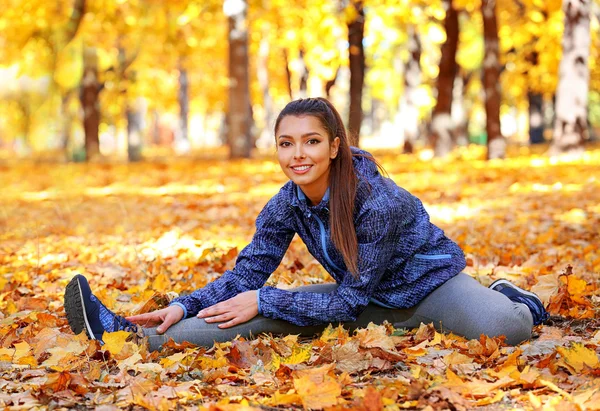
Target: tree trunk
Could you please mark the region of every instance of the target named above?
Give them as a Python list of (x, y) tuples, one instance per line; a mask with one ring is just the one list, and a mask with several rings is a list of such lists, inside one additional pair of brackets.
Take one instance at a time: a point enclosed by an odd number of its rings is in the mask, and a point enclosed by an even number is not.
[(183, 62), (180, 59), (178, 68), (179, 74), (178, 80), (179, 82), (178, 94), (179, 116), (179, 127), (176, 134), (175, 143), (175, 149), (177, 153), (181, 154), (189, 152), (191, 147), (189, 140), (189, 81), (188, 74)]
[(100, 113), (98, 96), (100, 91), (100, 85), (98, 80), (97, 61), (97, 53), (94, 47), (84, 47), (83, 65), (84, 63), (81, 91), (80, 97), (83, 114), (83, 125), (85, 137), (85, 152), (87, 161), (94, 161), (100, 157), (99, 144), (99, 133)]
[(455, 78), (453, 93), (453, 97), (451, 117), (454, 127), (454, 141), (457, 146), (466, 146), (469, 142), (468, 127), (469, 129), (469, 121), (472, 103), (465, 98), (466, 89), (471, 78), (473, 72), (466, 73), (462, 70), (458, 70), (460, 71)]
[(403, 153), (413, 153), (415, 143), (418, 137), (419, 129), (419, 109), (417, 105), (417, 98), (419, 86), (421, 85), (421, 69), (420, 65), (421, 49), (421, 44), (419, 36), (415, 26), (410, 26), (409, 31), (409, 58), (405, 65), (404, 82), (404, 94), (401, 105), (404, 119), (403, 123), (404, 129), (404, 136)]
[(284, 64), (286, 75), (287, 82), (286, 82), (289, 99), (292, 100), (293, 98), (293, 93), (292, 88), (291, 73), (289, 67), (289, 59), (288, 52), (285, 48), (283, 51), (284, 59)]
[(362, 99), (365, 70), (365, 57), (363, 45), (364, 34), (365, 14), (362, 0), (352, 0), (348, 7), (354, 7), (357, 13), (356, 19), (348, 24), (349, 54), (350, 80), (350, 102), (348, 128), (351, 145), (358, 146), (363, 113), (362, 108)]
[(233, 12), (228, 16), (229, 26), (229, 94), (228, 127), (228, 140), (231, 158), (250, 158), (251, 149), (254, 144), (251, 133), (252, 119), (249, 85), (249, 79), (248, 68), (249, 64), (248, 53), (248, 40), (247, 1), (240, 0), (241, 7)]
[(302, 47), (299, 52), (298, 63), (299, 61), (298, 67), (300, 68), (299, 79), (299, 87), (298, 98), (304, 98), (308, 97), (308, 83), (309, 71), (308, 67), (304, 58), (305, 53)]
[(437, 98), (436, 105), (433, 111), (431, 128), (432, 128), (431, 141), (434, 148), (434, 153), (436, 157), (443, 157), (450, 153), (453, 147), (453, 139), (454, 127), (451, 116), (451, 111), (454, 80), (457, 73), (456, 54), (458, 45), (459, 33), (459, 29), (458, 14), (452, 3), (452, 0), (442, 0), (446, 13), (444, 24), (446, 35), (446, 40), (442, 46), (441, 51), (441, 56), (437, 81)]
[(257, 75), (263, 98), (264, 118), (265, 126), (261, 134), (261, 143), (264, 145), (274, 142), (273, 131), (274, 121), (273, 100), (270, 93), (269, 86), (269, 79), (268, 60), (270, 51), (270, 47), (266, 30), (260, 42), (259, 51), (259, 55), (257, 69)]
[(142, 160), (142, 124), (143, 116), (141, 108), (139, 106), (138, 101), (134, 102), (135, 103), (128, 102), (126, 111), (127, 127), (128, 155), (129, 162), (138, 162)]
[(325, 86), (326, 97), (329, 99), (331, 96), (331, 90), (335, 84), (339, 73), (340, 68), (338, 67), (336, 70), (336, 71), (333, 78), (326, 81)]
[(591, 0), (563, 0), (563, 10), (565, 15), (563, 41), (563, 54), (559, 69), (559, 81), (556, 94), (556, 116), (553, 139), (549, 152), (552, 155), (564, 153), (579, 153), (583, 151), (583, 143), (588, 137), (587, 114), (589, 79), (590, 74), (588, 64), (590, 52), (590, 14)]
[(529, 142), (531, 145), (543, 143), (544, 141), (544, 136), (543, 107), (543, 99), (541, 94), (531, 91), (528, 92), (529, 112)]
[(501, 100), (500, 77), (499, 47), (496, 12), (496, 0), (482, 0), (482, 9), (484, 32), (484, 41), (485, 47), (483, 67), (483, 84), (485, 96), (486, 123), (487, 141), (487, 159), (493, 159), (504, 158), (506, 153), (506, 143), (505, 139), (501, 133), (500, 124), (500, 104)]
[(189, 117), (189, 84), (187, 70), (180, 65), (179, 70), (179, 86), (178, 95), (179, 111), (180, 139), (185, 140), (189, 139), (188, 131)]

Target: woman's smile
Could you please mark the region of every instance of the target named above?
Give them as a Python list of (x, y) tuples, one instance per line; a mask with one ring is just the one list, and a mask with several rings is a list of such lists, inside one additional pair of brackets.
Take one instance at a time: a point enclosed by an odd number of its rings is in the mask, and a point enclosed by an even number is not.
[(278, 149), (277, 148), (278, 159), (281, 167), (286, 176), (301, 188), (312, 204), (318, 204), (324, 196), (329, 184), (329, 175), (331, 160), (336, 157), (340, 141), (338, 137), (331, 139), (328, 132), (323, 126), (320, 119), (314, 116), (308, 115), (298, 116), (290, 115), (283, 118), (279, 125), (276, 136)]

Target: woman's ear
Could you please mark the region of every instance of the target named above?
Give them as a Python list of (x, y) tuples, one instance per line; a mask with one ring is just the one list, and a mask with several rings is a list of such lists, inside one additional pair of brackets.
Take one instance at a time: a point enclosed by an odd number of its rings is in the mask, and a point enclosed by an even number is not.
[(330, 147), (330, 159), (332, 159), (336, 158), (339, 148), (340, 143), (340, 139), (339, 137), (335, 137), (335, 138), (331, 144)]

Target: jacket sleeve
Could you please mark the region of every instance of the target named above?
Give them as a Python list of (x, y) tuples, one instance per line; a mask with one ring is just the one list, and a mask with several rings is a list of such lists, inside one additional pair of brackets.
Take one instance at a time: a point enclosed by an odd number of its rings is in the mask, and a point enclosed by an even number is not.
[(274, 196), (266, 205), (256, 219), (256, 231), (250, 244), (243, 249), (239, 254), (234, 268), (225, 272), (222, 276), (212, 282), (188, 295), (174, 299), (170, 304), (180, 306), (184, 311), (185, 318), (195, 315), (202, 309), (233, 297), (240, 293), (251, 290), (256, 290), (263, 286), (269, 277), (273, 273), (280, 263), (295, 233), (285, 222), (286, 218), (285, 214), (289, 209)]
[(358, 256), (358, 277), (356, 278), (349, 272), (345, 273), (342, 281), (337, 289), (330, 293), (320, 293), (289, 291), (266, 286), (260, 290), (259, 298), (263, 316), (275, 319), (282, 319), (301, 326), (321, 324), (331, 322), (342, 322), (355, 321), (358, 316), (368, 304), (393, 254), (394, 245), (398, 238), (396, 233), (400, 224), (389, 224), (390, 219), (396, 217), (394, 212), (387, 208), (382, 210), (372, 210), (364, 214), (357, 220)]

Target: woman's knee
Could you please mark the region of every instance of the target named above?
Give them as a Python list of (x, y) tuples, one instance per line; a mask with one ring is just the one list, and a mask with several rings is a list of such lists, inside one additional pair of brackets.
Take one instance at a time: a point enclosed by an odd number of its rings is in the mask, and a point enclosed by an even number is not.
[(486, 318), (478, 317), (479, 321), (475, 320), (479, 326), (478, 334), (475, 338), (482, 334), (493, 337), (505, 336), (506, 343), (510, 345), (516, 345), (531, 338), (533, 323), (530, 312), (519, 304), (512, 303), (504, 310), (499, 310), (492, 315)]

